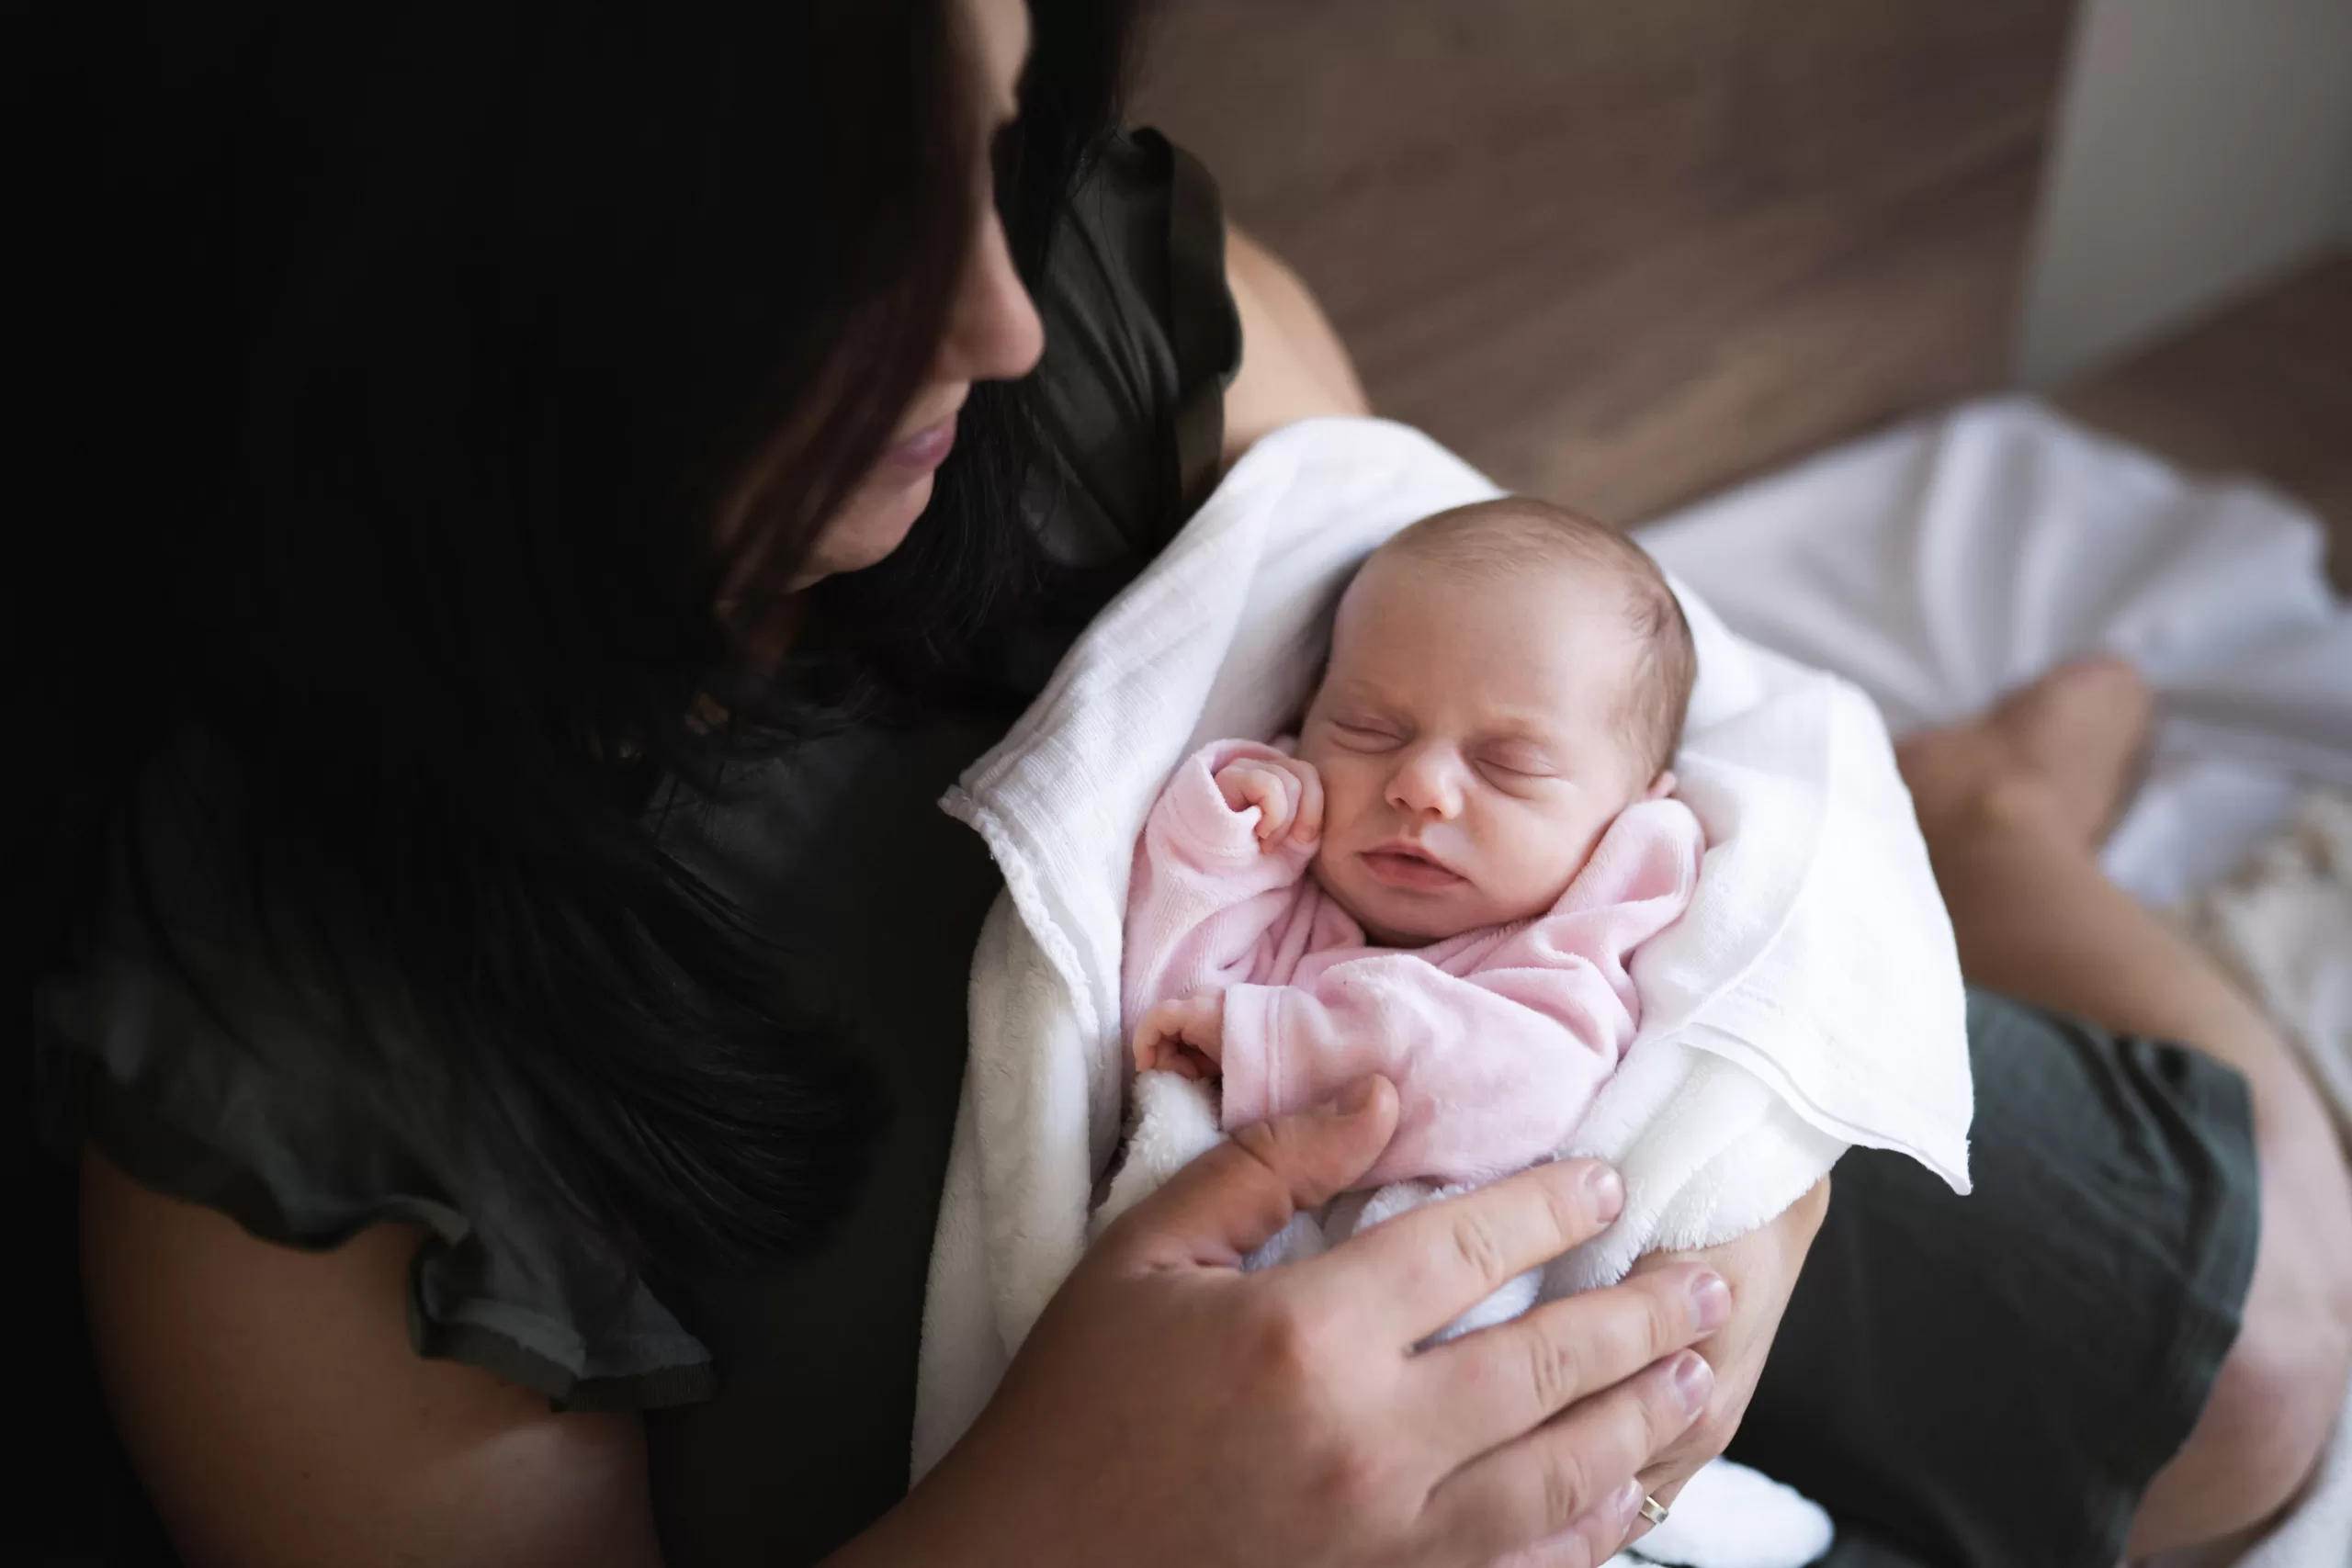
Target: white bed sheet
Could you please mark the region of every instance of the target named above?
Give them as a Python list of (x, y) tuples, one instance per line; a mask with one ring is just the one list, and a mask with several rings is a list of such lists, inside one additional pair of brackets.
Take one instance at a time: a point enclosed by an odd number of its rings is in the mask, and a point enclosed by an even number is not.
[[(2142, 451), (2085, 433), (2030, 398), (1984, 400), (1847, 446), (1700, 504), (1641, 531), (1641, 542), (1708, 600), (1736, 633), (1857, 682), (1877, 702), (1894, 733), (1963, 717), (2069, 656), (2101, 649), (2127, 655), (2156, 688), (2161, 708), (2147, 779), (2104, 852), (2109, 874), (2144, 902), (2171, 908), (2236, 866), (2312, 793), (2352, 790), (2352, 613), (2324, 578), (2324, 536), (2307, 513), (2255, 483), (2189, 479)], [(2241, 1568), (2346, 1568), (2352, 1551), (2352, 1402), (2330, 1461), (2296, 1514), (2237, 1559)], [(2352, 1085), (2352, 1045), (2338, 1009), (2321, 1021), (2285, 1020), (2328, 1081)], [(2342, 998), (2352, 981), (2352, 951), (2298, 959), (2306, 994)]]
[(2128, 655), (2158, 689), (2163, 705), (2150, 778), (2108, 849), (2109, 872), (2143, 899), (2165, 905), (2233, 866), (2313, 784), (2352, 788), (2352, 613), (2329, 592), (2323, 571), (2324, 536), (2307, 513), (2255, 483), (2192, 480), (2140, 450), (2088, 434), (2028, 398), (1985, 400), (1846, 446), (1696, 506), (1642, 531), (1641, 541), (1713, 604), (1736, 632), (1855, 681), (1873, 696), (1896, 733), (1966, 716), (2069, 655), (2101, 648)]

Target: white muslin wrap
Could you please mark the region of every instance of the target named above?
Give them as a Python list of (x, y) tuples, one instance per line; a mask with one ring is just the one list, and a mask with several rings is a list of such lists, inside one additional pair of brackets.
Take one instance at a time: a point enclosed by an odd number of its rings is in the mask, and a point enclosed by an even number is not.
[[(1288, 428), (1253, 447), (1169, 548), (1082, 636), (1022, 721), (967, 773), (946, 806), (983, 835), (1007, 880), (974, 956), (969, 1055), (926, 1299), (913, 1460), (919, 1476), (962, 1434), (1085, 1245), (1088, 1199), (1119, 1137), (1129, 1077), (1119, 1020), (1121, 932), (1135, 839), (1174, 765), (1206, 739), (1273, 734), (1295, 716), (1320, 666), (1331, 608), (1357, 562), (1416, 517), (1497, 493), (1492, 483), (1421, 434), (1383, 421), (1320, 419)], [(1629, 1204), (1616, 1226), (1547, 1271), (1547, 1293), (1615, 1280), (1644, 1251), (1722, 1242), (1774, 1218), (1854, 1143), (1904, 1152), (1964, 1191), (1971, 1096), (1961, 983), (1951, 932), (1879, 714), (1854, 686), (1738, 638), (1680, 582), (1701, 669), (1676, 772), (1709, 840), (1696, 898), (1681, 921), (1643, 946), (1632, 967), (1645, 1013), (1639, 1035), (1567, 1151), (1610, 1157), (1626, 1176)]]

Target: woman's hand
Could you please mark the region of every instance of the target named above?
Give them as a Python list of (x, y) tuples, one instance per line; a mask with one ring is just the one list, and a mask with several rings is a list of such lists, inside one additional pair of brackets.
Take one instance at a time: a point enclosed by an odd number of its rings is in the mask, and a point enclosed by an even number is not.
[(1296, 1213), (1355, 1184), (1394, 1133), (1396, 1091), (1374, 1077), (1329, 1108), (1242, 1129), (1112, 1226), (1047, 1308), (976, 1427), (895, 1513), (841, 1556), (840, 1562), (1221, 1564), (1478, 1564), (1518, 1551), (1512, 1562), (1587, 1568), (1611, 1554), (1631, 1529), (1641, 1490), (1634, 1479), (1695, 1420), (1713, 1385), (1704, 1359), (1684, 1348), (1719, 1325), (1730, 1303), (1717, 1278), (1700, 1265), (1662, 1266), (1620, 1286), (1544, 1305), (1518, 1319), (1416, 1355), (1413, 1345), (1509, 1279), (1600, 1232), (1623, 1201), (1618, 1179), (1593, 1161), (1551, 1165), (1389, 1221), (1309, 1261), (1245, 1275), (1238, 1263)]
[(1729, 1282), (1736, 1305), (1729, 1319), (1705, 1343), (1702, 1351), (1714, 1372), (1713, 1389), (1701, 1417), (1641, 1473), (1645, 1491), (1668, 1505), (1695, 1470), (1722, 1453), (1736, 1431), (1754, 1392), (1804, 1259), (1826, 1213), (1831, 1180), (1826, 1177), (1779, 1218), (1764, 1227), (1713, 1248), (1691, 1252), (1653, 1254), (1635, 1264), (1634, 1278), (1700, 1265), (1718, 1272)]

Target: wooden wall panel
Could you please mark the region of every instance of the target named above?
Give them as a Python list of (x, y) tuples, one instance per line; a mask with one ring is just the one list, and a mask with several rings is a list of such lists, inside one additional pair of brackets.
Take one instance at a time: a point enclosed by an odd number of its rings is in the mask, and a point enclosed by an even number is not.
[(2007, 355), (2013, 299), (2069, 23), (2068, 0), (1169, 0), (1148, 37), (1133, 118), (1160, 126), (1216, 172), (1232, 216), (1297, 266), (1330, 310), (1380, 411), (1427, 428), (1502, 479), (1627, 524), (1893, 415), (1995, 385)]
[(2252, 474), (2301, 502), (2317, 513), (2331, 534), (2329, 571), (2338, 591), (2352, 595), (2352, 246), (2330, 254), (2217, 314), (2053, 394), (2061, 412), (2151, 450), (2190, 470)]

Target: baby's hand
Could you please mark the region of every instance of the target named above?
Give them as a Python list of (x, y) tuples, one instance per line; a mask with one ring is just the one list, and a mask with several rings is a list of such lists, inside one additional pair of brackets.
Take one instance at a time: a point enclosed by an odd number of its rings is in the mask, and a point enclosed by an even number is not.
[(1157, 1004), (1146, 1012), (1136, 1031), (1133, 1046), (1138, 1071), (1165, 1070), (1199, 1081), (1220, 1077), (1224, 999), (1221, 992), (1206, 992)]
[(1286, 837), (1305, 845), (1319, 838), (1324, 800), (1319, 775), (1312, 765), (1291, 758), (1250, 756), (1229, 762), (1216, 774), (1216, 782), (1227, 806), (1237, 812), (1254, 807), (1261, 812), (1255, 833), (1261, 850), (1272, 850)]

